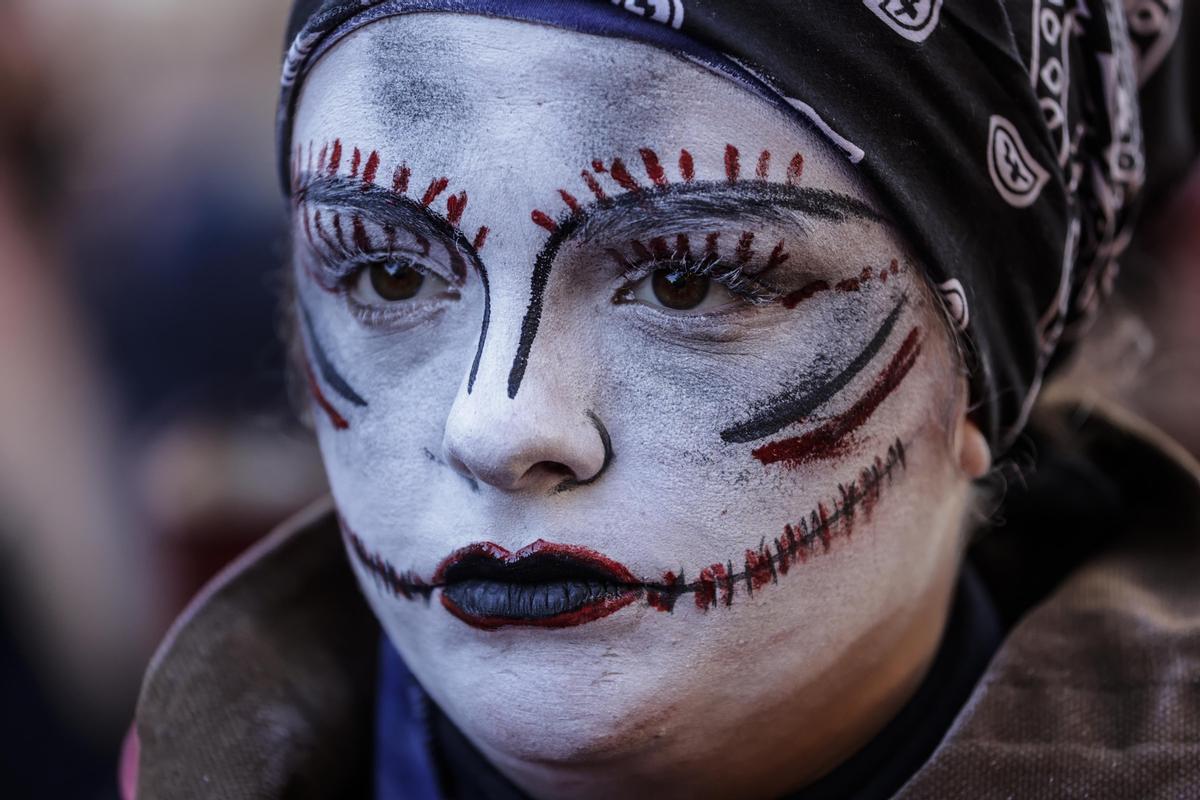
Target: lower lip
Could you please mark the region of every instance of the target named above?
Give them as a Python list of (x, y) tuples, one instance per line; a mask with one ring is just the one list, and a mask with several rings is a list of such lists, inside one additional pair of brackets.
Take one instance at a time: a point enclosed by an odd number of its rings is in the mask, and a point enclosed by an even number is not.
[[(442, 605), (454, 616), (469, 625), (486, 631), (506, 627), (568, 628), (601, 619), (636, 601), (643, 591), (626, 568), (603, 555), (582, 547), (554, 544), (540, 540), (514, 554), (493, 543), (480, 543), (459, 551), (446, 560), (436, 573), (435, 582), (442, 583)], [(593, 579), (572, 579), (538, 582), (515, 582), (478, 578), (445, 583), (440, 580), (451, 565), (465, 558), (485, 556), (514, 566), (535, 554), (543, 556), (565, 556), (594, 565), (601, 573), (611, 575), (613, 580)]]
[(519, 584), (478, 581), (467, 581), (442, 588), (442, 604), (454, 616), (473, 627), (489, 630), (505, 627), (563, 628), (576, 626), (603, 618), (634, 602), (640, 594), (640, 589), (610, 585), (591, 588), (579, 582), (567, 582), (543, 584)]

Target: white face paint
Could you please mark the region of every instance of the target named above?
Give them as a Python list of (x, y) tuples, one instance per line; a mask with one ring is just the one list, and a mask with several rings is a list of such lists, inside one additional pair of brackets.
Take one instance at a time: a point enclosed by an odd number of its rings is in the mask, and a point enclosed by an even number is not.
[(508, 775), (538, 794), (608, 792), (618, 787), (685, 795), (783, 791), (825, 772), (880, 727), (911, 692), (937, 644), (957, 563), (968, 481), (956, 464), (953, 441), (965, 391), (939, 311), (908, 249), (838, 150), (724, 78), (647, 46), (497, 19), (437, 14), (393, 18), (367, 25), (328, 53), (308, 76), (295, 123), (295, 266), (320, 442), (356, 571), (382, 625), (422, 684), (461, 729)]

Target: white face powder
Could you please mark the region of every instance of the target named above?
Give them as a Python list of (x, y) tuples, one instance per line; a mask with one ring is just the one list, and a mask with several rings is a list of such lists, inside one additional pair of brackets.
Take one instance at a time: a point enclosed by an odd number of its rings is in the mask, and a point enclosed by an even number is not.
[(718, 763), (721, 752), (755, 752), (755, 769), (794, 777), (798, 758), (818, 773), (846, 744), (822, 719), (860, 719), (918, 678), (939, 637), (959, 549), (967, 485), (950, 443), (965, 400), (958, 364), (912, 253), (839, 150), (728, 80), (644, 45), (495, 19), (435, 13), (373, 22), (335, 47), (308, 76), (294, 126), (295, 269), (320, 442), (356, 571), (381, 623), (424, 688), (486, 755), (511, 775), (621, 761), (625, 774), (668, 775), (653, 765)]

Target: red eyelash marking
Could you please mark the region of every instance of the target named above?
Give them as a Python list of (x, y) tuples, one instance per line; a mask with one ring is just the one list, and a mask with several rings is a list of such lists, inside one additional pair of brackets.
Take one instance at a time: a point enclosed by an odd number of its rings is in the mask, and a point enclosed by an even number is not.
[(449, 182), (448, 178), (443, 177), (432, 180), (421, 200), (421, 204), (428, 207), (447, 186)]
[(466, 208), (468, 201), (468, 197), (467, 192), (463, 191), (455, 195), (448, 196), (446, 201), (447, 207), (447, 219), (450, 224), (457, 227)]
[(752, 246), (755, 236), (753, 232), (747, 231), (741, 235), (735, 251), (735, 258), (739, 264), (744, 264), (749, 262), (753, 254)]
[(679, 167), (682, 178), (686, 182), (691, 182), (694, 177), (694, 161), (692, 156), (689, 151), (685, 149), (681, 149), (679, 159)]
[(395, 169), (393, 176), (393, 180), (392, 191), (398, 194), (404, 194), (407, 192), (411, 171), (407, 165), (402, 164)]
[(593, 159), (592, 164), (592, 169), (597, 173), (602, 174), (606, 172), (604, 165), (602, 161), (598, 159)]
[(786, 175), (786, 182), (790, 185), (794, 185), (798, 184), (803, 174), (804, 166), (804, 159), (802, 154), (798, 153), (794, 155), (789, 164)]
[(649, 178), (656, 186), (664, 186), (668, 185), (664, 170), (659, 161), (657, 154), (652, 149), (644, 148), (639, 150)]
[(329, 176), (335, 176), (339, 172), (342, 155), (342, 147), (340, 139), (335, 139), (329, 159), (327, 171)]
[(619, 269), (624, 270), (629, 270), (632, 266), (619, 251), (614, 248), (607, 248), (605, 251), (608, 256), (614, 261)]
[(691, 256), (689, 239), (687, 234), (681, 233), (676, 235), (676, 251), (684, 258), (690, 258)]
[(364, 253), (368, 253), (373, 250), (373, 246), (364, 226), (362, 219), (356, 214), (352, 219), (353, 240), (357, 248)]
[(705, 247), (706, 257), (717, 257), (717, 252), (720, 234), (719, 232), (708, 233), (706, 237)]
[(346, 245), (342, 226), (340, 213), (335, 213), (333, 219), (333, 225), (336, 239), (339, 246), (342, 251), (346, 251)]
[(593, 175), (589, 172), (585, 170), (580, 174), (588, 188), (596, 198), (598, 203), (604, 206), (610, 201), (603, 189)]
[(779, 266), (786, 262), (791, 256), (784, 251), (785, 244), (784, 240), (781, 240), (773, 249), (768, 259), (766, 270), (769, 270)]
[(621, 187), (632, 193), (640, 191), (641, 187), (628, 171), (621, 159), (615, 158), (612, 163), (611, 170), (611, 176)]
[(672, 254), (671, 250), (668, 246), (664, 237), (653, 237), (650, 242), (650, 247), (656, 258), (663, 260), (667, 260), (671, 258)]
[(546, 214), (538, 209), (531, 212), (531, 219), (533, 222), (551, 233), (555, 233), (558, 228), (558, 224)]
[(769, 169), (771, 157), (771, 151), (763, 150), (759, 156), (756, 167), (756, 177), (760, 180), (767, 180), (769, 175)]
[(734, 184), (739, 179), (740, 173), (740, 166), (739, 153), (738, 149), (731, 144), (726, 144), (724, 159), (727, 181)]
[(559, 189), (560, 196), (570, 210), (572, 214), (576, 214), (580, 213), (580, 207), (576, 198), (564, 189)]
[(326, 168), (326, 161), (328, 153), (328, 144), (323, 144), (319, 152), (317, 167), (317, 173), (324, 172)]
[(912, 369), (921, 351), (920, 328), (913, 328), (887, 365), (877, 376), (870, 388), (846, 411), (802, 435), (769, 443), (754, 450), (751, 454), (765, 465), (783, 462), (786, 467), (794, 467), (814, 461), (839, 457), (847, 452), (854, 433), (865, 424), (887, 397), (895, 391)]
[(648, 262), (652, 260), (652, 255), (649, 249), (638, 240), (631, 240), (631, 247), (634, 253), (636, 259), (640, 262)]
[(321, 223), (321, 210), (315, 212), (313, 222), (319, 236), (331, 253), (337, 253), (339, 249), (335, 243), (330, 239), (328, 234)]
[(789, 309), (793, 309), (800, 303), (821, 292), (832, 290), (843, 292), (853, 292), (860, 291), (865, 284), (875, 279), (885, 284), (890, 276), (899, 274), (900, 266), (897, 259), (892, 259), (888, 267), (880, 270), (877, 276), (870, 267), (865, 267), (859, 276), (842, 280), (832, 286), (828, 282), (821, 280), (814, 281), (795, 291), (780, 298), (779, 302)]
[(380, 157), (377, 151), (372, 151), (369, 156), (363, 172), (363, 181), (364, 187), (368, 187), (374, 184), (380, 163)]
[(358, 171), (361, 164), (361, 151), (355, 146), (352, 157), (350, 178), (354, 178), (358, 176)]
[(798, 304), (810, 298), (820, 292), (828, 290), (832, 287), (824, 280), (818, 280), (810, 283), (798, 290), (787, 295), (780, 299), (781, 304), (786, 308), (790, 310), (795, 308)]
[(873, 275), (872, 269), (866, 266), (858, 277), (845, 279), (837, 283), (834, 287), (840, 291), (858, 291), (861, 287), (863, 283), (870, 281)]
[(485, 226), (480, 226), (473, 241), (473, 246), (476, 251), (481, 250), (485, 245), (489, 232), (489, 228)]

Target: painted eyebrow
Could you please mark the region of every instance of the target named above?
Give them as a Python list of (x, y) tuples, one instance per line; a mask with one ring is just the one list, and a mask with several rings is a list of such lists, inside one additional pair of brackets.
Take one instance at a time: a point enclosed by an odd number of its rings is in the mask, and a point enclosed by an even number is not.
[(857, 198), (828, 190), (759, 181), (751, 182), (696, 181), (650, 188), (639, 188), (613, 198), (606, 198), (567, 213), (556, 221), (545, 219), (538, 223), (550, 230), (550, 236), (537, 255), (531, 280), (530, 300), (521, 328), (521, 335), (508, 380), (508, 398), (515, 399), (523, 379), (540, 323), (546, 287), (558, 253), (565, 244), (578, 239), (587, 240), (621, 227), (631, 227), (644, 220), (648, 208), (684, 215), (703, 215), (703, 219), (722, 218), (740, 219), (750, 215), (763, 219), (793, 220), (796, 213), (840, 223), (855, 219), (877, 222), (889, 222), (884, 216)]
[(838, 373), (814, 386), (802, 385), (792, 388), (768, 402), (770, 406), (759, 414), (721, 432), (720, 437), (727, 443), (749, 443), (771, 435), (815, 411), (848, 385), (877, 355), (890, 336), (907, 301), (907, 294), (903, 294), (872, 338), (854, 359)]
[(293, 202), (298, 205), (308, 203), (337, 207), (355, 208), (370, 215), (376, 223), (404, 228), (414, 234), (451, 243), (472, 260), (477, 270), (481, 265), (476, 248), (456, 226), (425, 203), (374, 184), (365, 184), (361, 179), (348, 179), (337, 176), (305, 176), (300, 179), (301, 188), (293, 195)]
[(673, 225), (703, 224), (716, 220), (740, 220), (749, 217), (768, 222), (795, 223), (797, 214), (839, 223), (854, 219), (872, 222), (890, 222), (885, 216), (858, 198), (834, 191), (778, 183), (743, 181), (732, 183), (725, 181), (696, 181), (631, 191), (606, 202), (595, 202), (586, 208), (582, 221), (572, 239), (585, 240), (618, 234), (626, 230), (641, 230), (648, 226), (648, 209), (669, 219)]

